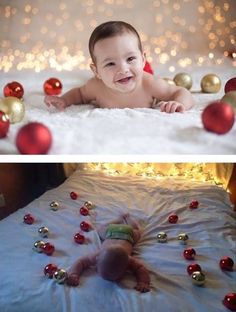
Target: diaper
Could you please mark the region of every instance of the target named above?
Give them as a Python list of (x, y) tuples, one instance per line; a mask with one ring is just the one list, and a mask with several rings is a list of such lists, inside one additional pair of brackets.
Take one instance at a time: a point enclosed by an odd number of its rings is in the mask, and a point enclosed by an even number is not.
[(106, 238), (111, 239), (117, 239), (126, 240), (130, 242), (132, 244), (134, 244), (133, 234), (133, 230), (132, 226), (125, 224), (109, 224), (106, 233)]

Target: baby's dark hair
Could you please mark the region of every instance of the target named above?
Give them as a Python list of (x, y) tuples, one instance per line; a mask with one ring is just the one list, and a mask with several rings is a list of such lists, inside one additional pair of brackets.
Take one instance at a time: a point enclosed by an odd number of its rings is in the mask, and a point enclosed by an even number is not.
[(142, 46), (140, 37), (138, 33), (135, 28), (131, 25), (125, 22), (121, 21), (110, 21), (101, 24), (95, 28), (90, 37), (89, 42), (89, 51), (93, 62), (95, 63), (94, 51), (94, 47), (96, 43), (100, 40), (122, 34), (125, 32), (130, 32), (134, 34), (137, 37), (138, 41), (138, 46), (141, 52), (142, 52)]

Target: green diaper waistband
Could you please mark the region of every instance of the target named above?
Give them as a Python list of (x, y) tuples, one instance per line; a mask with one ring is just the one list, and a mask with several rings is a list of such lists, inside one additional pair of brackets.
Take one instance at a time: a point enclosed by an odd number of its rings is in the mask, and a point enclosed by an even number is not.
[(120, 239), (129, 241), (132, 245), (134, 243), (133, 234), (133, 230), (132, 226), (125, 224), (109, 224), (106, 233), (106, 238), (113, 239)]

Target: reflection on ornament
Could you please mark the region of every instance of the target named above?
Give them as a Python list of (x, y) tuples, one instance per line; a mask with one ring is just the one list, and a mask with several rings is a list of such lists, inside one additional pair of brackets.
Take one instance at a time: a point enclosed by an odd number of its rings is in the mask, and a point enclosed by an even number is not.
[(62, 89), (62, 84), (60, 80), (56, 78), (50, 78), (44, 82), (43, 89), (44, 89), (44, 93), (48, 95), (59, 95), (61, 93)]
[(210, 104), (204, 109), (204, 110), (202, 114), (202, 120), (204, 127), (207, 131), (210, 131), (219, 134), (224, 134), (228, 132), (233, 126), (235, 118), (234, 115), (234, 111), (231, 105), (223, 102), (214, 102)]
[(207, 93), (216, 93), (220, 91), (221, 85), (221, 81), (219, 77), (217, 75), (213, 74), (208, 74), (204, 76), (201, 81), (201, 86), (202, 92)]
[(188, 239), (189, 239), (188, 235), (184, 233), (180, 233), (178, 236), (178, 241), (182, 244), (187, 244)]
[(157, 238), (158, 242), (163, 243), (167, 242), (167, 234), (164, 232), (160, 232), (157, 234)]
[(193, 272), (191, 276), (192, 280), (192, 281), (195, 285), (200, 286), (204, 285), (205, 281), (205, 274), (201, 271), (196, 271), (194, 272)]
[(42, 249), (45, 244), (43, 241), (39, 240), (40, 241), (37, 241), (34, 243), (33, 250), (39, 253), (41, 253), (44, 251)]
[(93, 207), (95, 206), (91, 201), (87, 201), (84, 203), (84, 207), (88, 208), (89, 209), (95, 208)]
[(23, 102), (19, 99), (15, 97), (7, 97), (5, 98), (0, 100), (0, 111), (2, 111), (8, 115), (10, 120), (10, 123), (15, 123), (19, 122), (23, 119), (25, 112), (25, 106)]
[(52, 279), (54, 274), (58, 269), (58, 268), (55, 264), (49, 263), (51, 264), (46, 265), (44, 269), (44, 275), (51, 279), (51, 277)]
[(40, 227), (38, 230), (39, 235), (44, 238), (48, 237), (49, 231), (47, 227)]
[(60, 269), (56, 271), (55, 272), (53, 275), (54, 280), (55, 279), (58, 284), (62, 284), (66, 281), (67, 277), (67, 273), (64, 269)]
[(176, 85), (179, 86), (183, 87), (189, 90), (190, 88), (191, 90), (192, 84), (192, 79), (190, 75), (186, 73), (179, 73), (173, 78), (175, 79), (173, 79)]
[(24, 90), (22, 85), (18, 82), (16, 81), (12, 81), (14, 82), (11, 82), (4, 86), (3, 93), (5, 97), (15, 97), (19, 99), (22, 99), (24, 94)]
[(235, 77), (233, 78), (232, 78), (226, 82), (224, 90), (226, 94), (227, 93), (232, 91), (236, 91), (236, 77)]
[(7, 134), (9, 129), (10, 123), (8, 115), (1, 111), (0, 112), (0, 138), (2, 138), (6, 137)]
[(59, 207), (59, 203), (55, 201), (52, 201), (50, 204), (50, 206), (53, 211), (57, 211)]
[(236, 311), (236, 293), (230, 293), (226, 294), (224, 298), (223, 303), (225, 306), (226, 307), (230, 310), (232, 311)]
[(222, 97), (221, 101), (225, 103), (232, 104), (230, 105), (234, 108), (235, 114), (236, 112), (236, 91), (231, 91), (227, 93)]
[(176, 85), (174, 81), (172, 79), (168, 78), (163, 78), (163, 80), (165, 80), (168, 84), (176, 86), (174, 85)]
[(18, 149), (21, 154), (47, 154), (51, 146), (52, 142), (52, 137), (50, 132), (48, 128), (42, 124), (37, 122), (31, 122), (20, 129), (16, 137), (16, 145)]

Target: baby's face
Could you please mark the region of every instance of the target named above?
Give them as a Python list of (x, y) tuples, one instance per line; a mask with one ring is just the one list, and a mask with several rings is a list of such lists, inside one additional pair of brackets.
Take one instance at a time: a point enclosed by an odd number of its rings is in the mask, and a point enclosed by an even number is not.
[(94, 47), (94, 54), (96, 61), (96, 74), (98, 78), (102, 79), (105, 85), (111, 89), (116, 92), (129, 93), (135, 90), (141, 83), (143, 74), (144, 61), (144, 57), (139, 49), (138, 44), (138, 40), (134, 34), (128, 32), (113, 37), (104, 39), (97, 42)]

